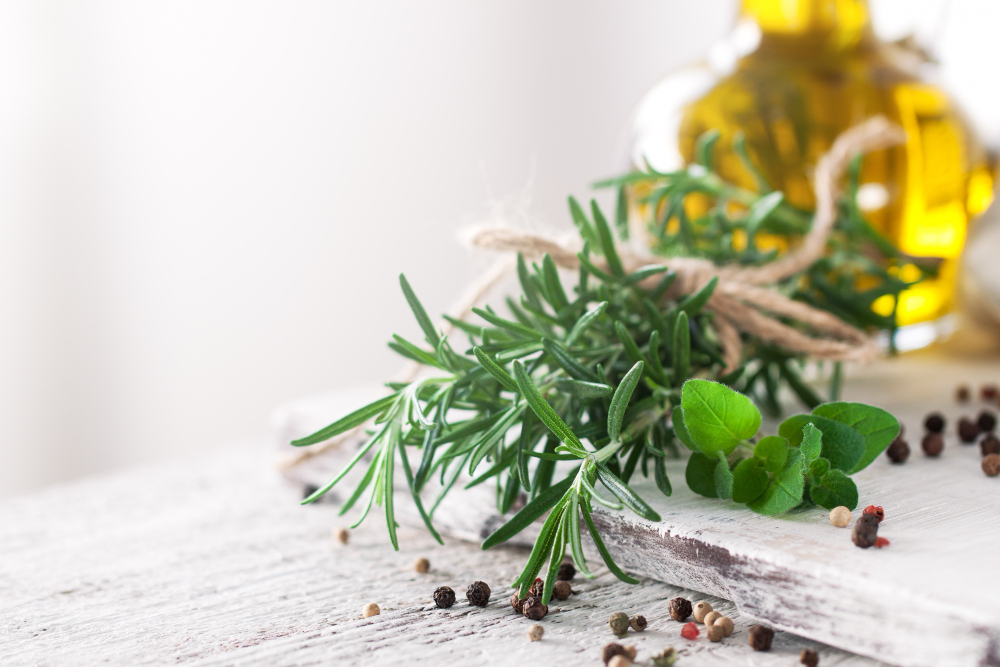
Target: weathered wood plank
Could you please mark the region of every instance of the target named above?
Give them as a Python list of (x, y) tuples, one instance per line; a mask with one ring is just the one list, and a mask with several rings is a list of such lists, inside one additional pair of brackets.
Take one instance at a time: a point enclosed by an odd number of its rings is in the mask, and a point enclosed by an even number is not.
[[(576, 596), (551, 606), (543, 641), (531, 644), (525, 635), (532, 622), (510, 611), (505, 584), (512, 580), (526, 555), (522, 548), (499, 548), (486, 553), (468, 543), (447, 538), (448, 547), (438, 547), (422, 530), (400, 530), (401, 551), (393, 552), (378, 517), (353, 532), (347, 547), (331, 540), (331, 528), (345, 525), (332, 504), (299, 507), (299, 495), (273, 471), (271, 449), (245, 446), (227, 448), (178, 465), (142, 469), (66, 485), (0, 505), (0, 665), (158, 665), (482, 665), (568, 664), (599, 665), (599, 648), (612, 639), (605, 625), (612, 609), (647, 615), (649, 630), (628, 636), (646, 665), (653, 652), (674, 644), (682, 651), (681, 665), (709, 667), (748, 663), (762, 667), (788, 667), (803, 647), (819, 648), (824, 666), (869, 667), (877, 664), (779, 631), (770, 654), (753, 654), (746, 642), (747, 621), (729, 603), (709, 597), (711, 602), (736, 620), (737, 633), (720, 644), (683, 640), (665, 608), (670, 597), (691, 592), (654, 581), (628, 587), (605, 574), (590, 582), (575, 580)], [(487, 580), (495, 592), (487, 609), (471, 608), (462, 600), (448, 611), (429, 605), (433, 588), (448, 584), (460, 592), (475, 579)], [(373, 600), (382, 605), (382, 615), (361, 620), (362, 605)], [(421, 575), (411, 569), (417, 555), (431, 558), (431, 572)]]
[[(1000, 552), (1000, 532), (995, 528), (1000, 509), (1000, 480), (987, 478), (980, 472), (978, 447), (959, 445), (950, 428), (945, 454), (938, 460), (925, 459), (918, 449), (922, 418), (930, 409), (943, 409), (953, 425), (960, 413), (978, 410), (979, 406), (955, 406), (951, 399), (957, 383), (995, 382), (1000, 375), (997, 359), (959, 359), (929, 351), (855, 370), (845, 390), (845, 399), (869, 402), (892, 410), (907, 426), (914, 452), (906, 465), (893, 467), (884, 457), (855, 477), (861, 493), (861, 507), (871, 503), (884, 505), (888, 516), (879, 533), (892, 541), (891, 548), (862, 550), (851, 545), (849, 531), (832, 527), (821, 509), (805, 510), (780, 519), (757, 516), (735, 505), (696, 496), (683, 485), (683, 462), (671, 463), (674, 497), (664, 499), (651, 484), (638, 486), (664, 519), (655, 525), (635, 517), (604, 512), (598, 517), (616, 558), (634, 572), (734, 600), (743, 613), (798, 634), (899, 665), (1000, 665), (1000, 570), (993, 561)], [(444, 507), (436, 522), (452, 534), (478, 540), (499, 522), (488, 493), (476, 500), (466, 497), (459, 505)], [(277, 422), (300, 435), (337, 412), (312, 412), (321, 401), (316, 398), (310, 410), (287, 408)], [(301, 479), (322, 480), (336, 462), (326, 461), (327, 470), (297, 471)], [(328, 406), (344, 400), (328, 396)]]

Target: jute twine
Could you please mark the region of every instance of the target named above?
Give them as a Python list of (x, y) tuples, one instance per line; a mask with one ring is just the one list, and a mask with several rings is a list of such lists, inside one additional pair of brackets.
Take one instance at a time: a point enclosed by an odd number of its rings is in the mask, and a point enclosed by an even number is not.
[[(707, 260), (687, 257), (663, 258), (627, 246), (618, 250), (627, 271), (654, 264), (667, 265), (677, 276), (666, 295), (673, 300), (696, 292), (715, 276), (719, 282), (705, 307), (712, 315), (728, 372), (739, 366), (742, 354), (741, 332), (811, 359), (868, 362), (878, 356), (878, 346), (867, 334), (827, 312), (783, 295), (776, 285), (804, 271), (822, 256), (837, 215), (837, 201), (842, 177), (851, 159), (857, 154), (885, 148), (906, 141), (903, 129), (878, 115), (841, 133), (817, 165), (813, 176), (816, 206), (812, 227), (797, 248), (774, 261), (759, 267), (717, 266)], [(522, 254), (527, 258), (539, 258), (548, 253), (559, 268), (574, 270), (579, 268), (579, 246), (558, 241), (545, 235), (505, 226), (482, 226), (465, 233), (466, 243), (472, 247)], [(508, 255), (492, 266), (448, 312), (454, 318), (463, 320), (515, 266), (514, 255)], [(301, 452), (281, 464), (280, 468), (287, 469), (339, 446), (361, 430), (361, 426)], [(420, 365), (411, 362), (395, 379), (406, 382), (414, 380)], [(453, 328), (447, 323), (441, 327), (445, 334)], [(659, 275), (646, 280), (655, 284)], [(607, 267), (597, 260), (598, 267)]]

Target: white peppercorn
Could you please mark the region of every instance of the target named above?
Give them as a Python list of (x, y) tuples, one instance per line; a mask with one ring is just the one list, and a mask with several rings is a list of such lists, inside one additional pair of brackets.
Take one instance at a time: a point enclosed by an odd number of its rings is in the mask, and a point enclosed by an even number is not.
[(830, 521), (834, 526), (841, 527), (845, 527), (850, 523), (851, 517), (851, 511), (845, 506), (839, 506), (830, 511), (829, 517)]
[(540, 624), (535, 624), (529, 629), (528, 636), (531, 642), (539, 641), (542, 637), (544, 633), (544, 629)]
[(725, 638), (729, 636), (734, 632), (734, 622), (729, 617), (721, 616), (720, 618), (716, 619), (712, 625), (715, 627), (721, 627), (723, 630)]
[(709, 640), (713, 642), (718, 642), (722, 640), (725, 635), (724, 629), (721, 627), (715, 625), (707, 626), (706, 635)]
[(712, 626), (716, 620), (722, 617), (721, 613), (713, 610), (706, 615), (703, 620), (704, 626), (708, 627)]
[(704, 618), (713, 610), (711, 604), (705, 601), (702, 601), (695, 604), (693, 608), (693, 615), (696, 621), (700, 623), (704, 622)]
[(349, 540), (349, 531), (345, 528), (341, 528), (337, 529), (333, 529), (333, 537), (342, 544), (347, 544)]
[(362, 614), (363, 618), (366, 618), (380, 614), (380, 608), (378, 604), (374, 603), (369, 603), (364, 606)]
[(616, 655), (608, 662), (608, 667), (632, 667), (632, 662), (628, 658), (623, 655)]
[(428, 558), (421, 557), (416, 560), (414, 564), (414, 568), (416, 572), (421, 573), (428, 573), (430, 565)]

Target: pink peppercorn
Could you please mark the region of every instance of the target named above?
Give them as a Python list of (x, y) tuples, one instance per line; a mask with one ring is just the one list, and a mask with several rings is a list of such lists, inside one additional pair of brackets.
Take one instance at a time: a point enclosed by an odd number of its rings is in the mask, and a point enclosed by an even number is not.
[(884, 537), (878, 537), (875, 542), (874, 546), (877, 548), (881, 548), (891, 545), (888, 539)]
[(689, 622), (684, 625), (681, 631), (681, 636), (686, 639), (693, 640), (697, 638), (699, 634), (699, 630), (694, 622)]

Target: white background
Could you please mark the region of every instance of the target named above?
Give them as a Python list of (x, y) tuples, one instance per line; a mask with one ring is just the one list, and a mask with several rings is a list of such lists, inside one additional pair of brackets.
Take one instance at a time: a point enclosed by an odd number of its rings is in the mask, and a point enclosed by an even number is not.
[[(396, 278), (404, 271), (433, 314), (444, 309), (486, 263), (460, 247), (455, 232), (488, 214), (488, 201), (530, 196), (530, 213), (541, 225), (564, 226), (566, 194), (588, 195), (588, 183), (617, 171), (622, 128), (642, 92), (673, 68), (697, 59), (733, 25), (736, 0), (370, 0), (363, 2), (41, 2), (3, 3), (0, 14), (0, 497), (95, 471), (180, 456), (226, 440), (264, 436), (272, 407), (294, 396), (388, 378), (399, 364), (384, 344), (392, 333), (415, 333)], [(935, 41), (946, 80), (990, 140), (1000, 139), (996, 67), (1000, 62), (1000, 2), (955, 0), (943, 22), (941, 0), (872, 0), (877, 26), (892, 37), (912, 28)]]

